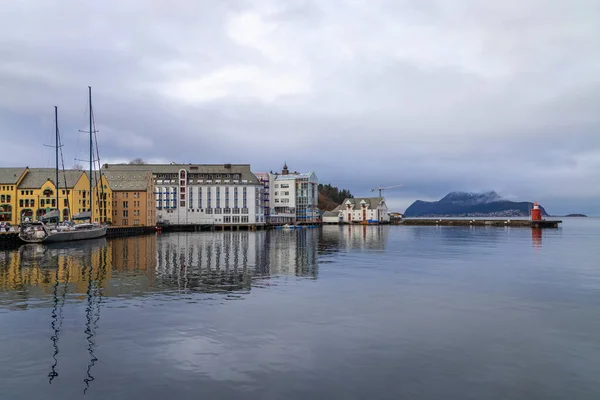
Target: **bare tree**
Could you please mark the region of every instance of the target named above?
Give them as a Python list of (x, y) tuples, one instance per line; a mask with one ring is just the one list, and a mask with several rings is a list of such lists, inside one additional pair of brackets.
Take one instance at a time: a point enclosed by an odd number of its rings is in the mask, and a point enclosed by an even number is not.
[(75, 170), (83, 171), (84, 169), (83, 165), (82, 165), (79, 163), (75, 163), (72, 168)]
[(138, 157), (130, 161), (129, 164), (134, 165), (139, 165), (146, 164), (146, 161), (141, 158)]

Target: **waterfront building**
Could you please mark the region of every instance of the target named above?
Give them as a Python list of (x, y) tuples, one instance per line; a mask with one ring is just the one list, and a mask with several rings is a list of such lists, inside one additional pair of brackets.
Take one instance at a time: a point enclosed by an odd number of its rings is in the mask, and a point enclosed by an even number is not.
[(0, 168), (0, 222), (5, 223), (7, 222), (13, 225), (17, 225), (19, 223), (19, 219), (17, 211), (18, 200), (17, 199), (17, 188), (19, 184), (23, 179), (28, 171), (27, 167), (23, 168)]
[[(318, 221), (319, 217), (318, 202), (318, 178), (314, 172), (302, 173), (294, 172), (290, 172), (286, 162), (281, 173), (257, 173), (257, 176), (261, 176), (261, 180), (264, 190), (268, 192), (267, 198), (269, 206), (268, 219), (269, 223), (274, 224), (314, 223)], [(264, 178), (268, 175), (268, 181)]]
[[(75, 214), (89, 210), (90, 206), (89, 185), (89, 176), (86, 172), (79, 170), (67, 170), (59, 172), (58, 181), (58, 188), (55, 184), (56, 174), (55, 168), (26, 168), (0, 168), (0, 199), (0, 221), (16, 225), (28, 220), (37, 220), (51, 210), (57, 208), (60, 212), (60, 220), (70, 220)], [(103, 208), (104, 203), (100, 202), (96, 198), (93, 220), (97, 222), (106, 220), (101, 217), (106, 214), (110, 215), (110, 211)], [(102, 194), (106, 199), (110, 197), (110, 189), (105, 189)], [(93, 193), (95, 197), (98, 193), (98, 189), (96, 184)], [(104, 185), (108, 184), (104, 181)]]
[(154, 183), (151, 171), (129, 170), (123, 170), (111, 168), (105, 170), (103, 174), (108, 184), (108, 188), (112, 194), (111, 208), (112, 212), (110, 220), (113, 226), (121, 227), (134, 226), (156, 226), (155, 193)]
[(372, 198), (347, 198), (342, 203), (332, 211), (338, 214), (339, 221), (343, 223), (366, 223), (370, 222), (375, 223), (386, 223), (390, 221), (390, 219), (387, 206), (383, 197), (376, 197)]
[(256, 176), (251, 172), (249, 164), (172, 164), (104, 164), (103, 169), (107, 175), (113, 169), (128, 171), (150, 171), (155, 189), (155, 206), (157, 223), (181, 225), (222, 225), (238, 226), (261, 225), (265, 223), (263, 203), (263, 187)]
[[(58, 189), (55, 184), (55, 168), (30, 168), (27, 172), (17, 188), (18, 204), (16, 210), (19, 217), (19, 224), (28, 220), (37, 220), (51, 210), (56, 209), (60, 210), (61, 220), (70, 220), (74, 214), (88, 210), (90, 206), (89, 181), (87, 174), (80, 170), (68, 170), (59, 173)], [(58, 205), (56, 191), (58, 190)]]

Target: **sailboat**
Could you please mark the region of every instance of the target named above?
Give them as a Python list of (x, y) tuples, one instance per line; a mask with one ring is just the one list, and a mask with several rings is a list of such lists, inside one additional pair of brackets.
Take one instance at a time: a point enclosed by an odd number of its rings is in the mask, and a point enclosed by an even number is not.
[[(90, 147), (89, 176), (90, 180), (89, 193), (90, 209), (73, 217), (76, 220), (84, 220), (89, 219), (89, 222), (75, 224), (71, 222), (58, 223), (60, 214), (58, 209), (51, 211), (45, 215), (38, 221), (29, 223), (20, 229), (19, 238), (25, 242), (30, 243), (41, 243), (62, 242), (89, 239), (93, 239), (104, 237), (107, 231), (107, 226), (92, 221), (93, 187), (93, 115), (92, 108), (91, 85), (89, 88), (89, 123)], [(58, 193), (58, 170), (58, 152), (59, 144), (58, 115), (57, 108), (55, 105), (56, 164), (56, 203), (59, 204)], [(58, 222), (54, 224), (50, 223), (54, 220)]]

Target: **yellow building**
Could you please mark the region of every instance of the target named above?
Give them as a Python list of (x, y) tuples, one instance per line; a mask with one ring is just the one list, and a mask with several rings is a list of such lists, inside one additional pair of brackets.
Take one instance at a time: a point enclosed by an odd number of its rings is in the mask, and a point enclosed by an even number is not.
[(16, 209), (19, 224), (27, 219), (36, 220), (52, 209), (58, 208), (61, 212), (61, 220), (70, 220), (74, 214), (87, 210), (89, 206), (89, 181), (87, 176), (83, 171), (75, 170), (59, 171), (58, 194), (58, 205), (55, 182), (55, 168), (30, 168), (17, 187), (17, 195), (18, 203)]
[(111, 169), (103, 171), (106, 177), (112, 192), (112, 222), (114, 226), (154, 226), (156, 225), (154, 180), (150, 171), (141, 171)]
[(25, 167), (26, 168), (0, 168), (0, 222), (8, 222), (16, 226), (19, 222), (17, 210), (18, 201), (17, 188), (25, 176), (29, 168)]

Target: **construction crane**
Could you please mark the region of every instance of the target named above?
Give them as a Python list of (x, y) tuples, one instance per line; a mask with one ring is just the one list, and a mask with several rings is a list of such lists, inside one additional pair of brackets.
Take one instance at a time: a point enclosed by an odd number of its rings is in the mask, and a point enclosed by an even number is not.
[(395, 188), (403, 186), (404, 185), (397, 185), (385, 187), (383, 187), (380, 185), (376, 188), (372, 189), (372, 192), (375, 192), (377, 189), (379, 192), (379, 196), (381, 199), (384, 190)]

